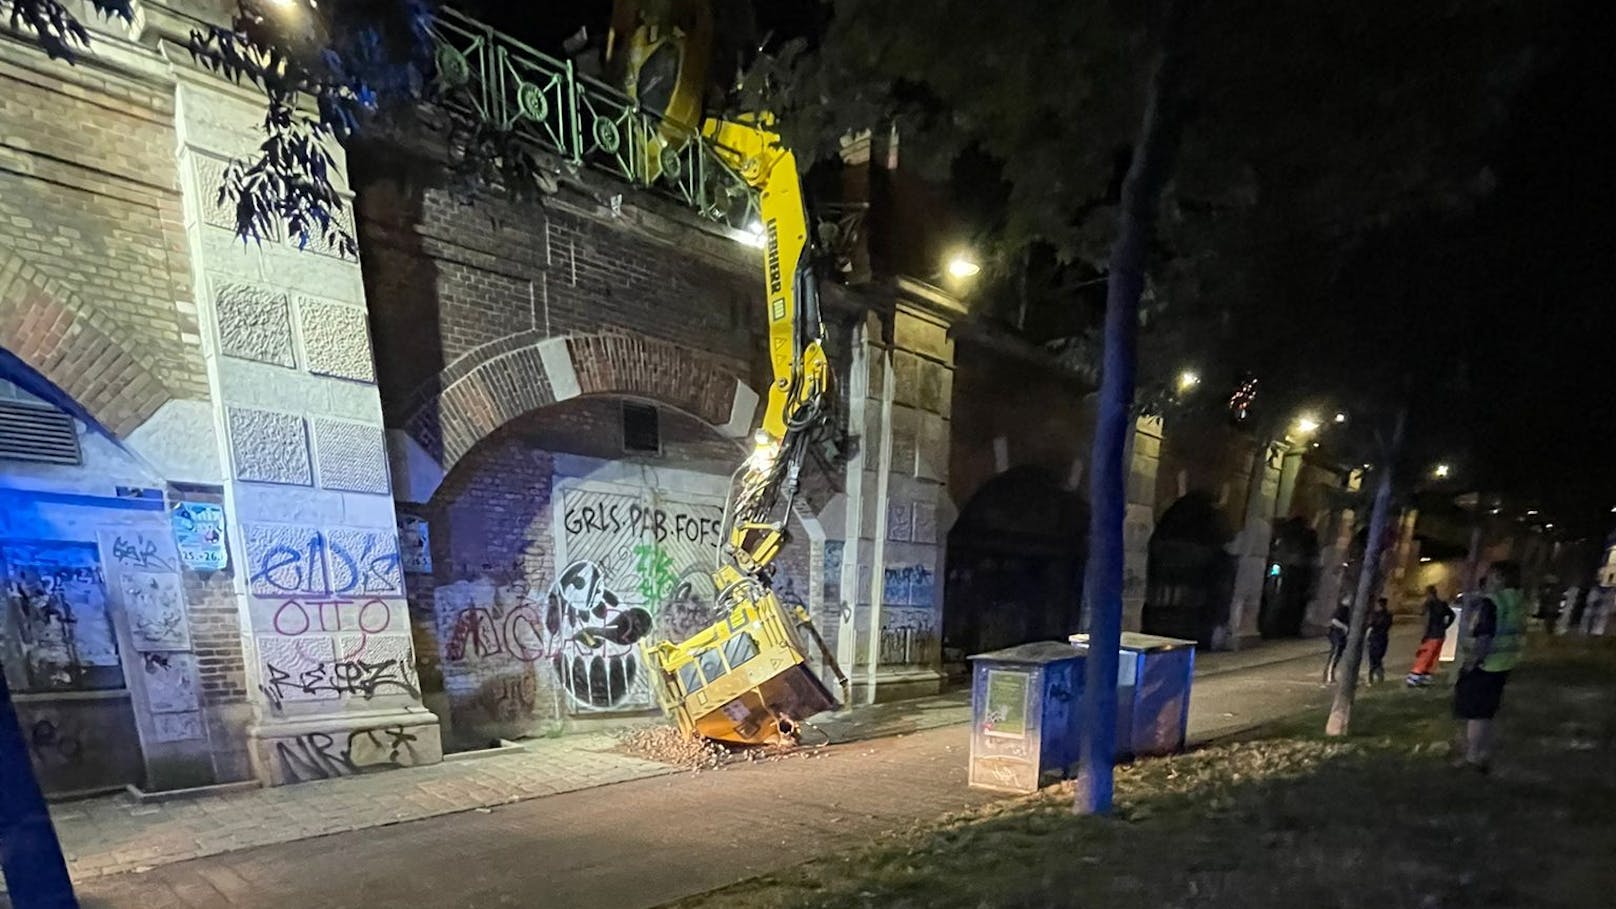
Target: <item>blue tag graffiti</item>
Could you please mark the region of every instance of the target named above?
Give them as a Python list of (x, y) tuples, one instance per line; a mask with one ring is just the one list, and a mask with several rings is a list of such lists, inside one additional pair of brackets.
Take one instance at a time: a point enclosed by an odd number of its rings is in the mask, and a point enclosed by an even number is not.
[(315, 531), (303, 546), (275, 545), (264, 552), (251, 578), (255, 587), (261, 584), (279, 593), (348, 594), (366, 594), (398, 592), (400, 561), (396, 543), (380, 535), (364, 535), (359, 553), (350, 552), (349, 548), (321, 533)]

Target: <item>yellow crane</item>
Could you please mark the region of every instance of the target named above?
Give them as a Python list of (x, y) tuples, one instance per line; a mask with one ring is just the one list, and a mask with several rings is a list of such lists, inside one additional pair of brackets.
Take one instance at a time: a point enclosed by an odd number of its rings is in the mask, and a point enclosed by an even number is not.
[(814, 276), (808, 257), (808, 224), (796, 159), (772, 130), (767, 114), (727, 120), (703, 115), (714, 22), (707, 0), (615, 0), (606, 56), (620, 84), (644, 108), (662, 113), (662, 121), (644, 137), (647, 163), (655, 170), (662, 149), (690, 141), (697, 131), (758, 193), (772, 380), (752, 451), (736, 473), (725, 512), (725, 527), (713, 575), (716, 591), (714, 624), (683, 641), (641, 644), (659, 701), (685, 734), (738, 744), (780, 743), (795, 740), (806, 717), (837, 706), (837, 700), (808, 663), (807, 641), (816, 645), (847, 697), (847, 681), (803, 607), (783, 604), (770, 586), (771, 564), (787, 540), (786, 527), (809, 441), (824, 419), (832, 374), (822, 346), (823, 331)]

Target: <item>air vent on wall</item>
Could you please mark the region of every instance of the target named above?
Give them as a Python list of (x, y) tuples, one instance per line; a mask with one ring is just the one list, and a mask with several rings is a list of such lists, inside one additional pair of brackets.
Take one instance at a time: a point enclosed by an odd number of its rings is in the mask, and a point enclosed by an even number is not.
[(74, 419), (68, 414), (53, 408), (7, 402), (0, 402), (0, 459), (75, 465), (82, 464), (82, 454)]
[(655, 406), (631, 402), (624, 402), (622, 408), (623, 446), (626, 453), (660, 454), (659, 412)]

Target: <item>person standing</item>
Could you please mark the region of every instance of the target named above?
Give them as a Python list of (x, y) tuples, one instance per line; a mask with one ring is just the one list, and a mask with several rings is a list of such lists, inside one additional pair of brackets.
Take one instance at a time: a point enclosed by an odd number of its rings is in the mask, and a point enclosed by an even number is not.
[(1406, 680), (1408, 686), (1417, 687), (1429, 684), (1438, 664), (1448, 629), (1455, 620), (1455, 613), (1448, 603), (1441, 599), (1434, 586), (1427, 586), (1423, 608), (1425, 619), (1425, 626), (1422, 638), (1417, 650), (1415, 660)]
[(1367, 645), (1369, 661), (1369, 669), (1368, 678), (1369, 684), (1374, 685), (1384, 681), (1385, 677), (1384, 661), (1389, 647), (1389, 636), (1393, 621), (1393, 617), (1389, 610), (1387, 598), (1381, 597), (1368, 618)]
[(1350, 609), (1348, 605), (1340, 604), (1333, 614), (1328, 629), (1328, 638), (1330, 649), (1324, 673), (1323, 683), (1327, 685), (1335, 681), (1337, 667), (1344, 654), (1350, 619)]
[(1519, 567), (1513, 562), (1496, 562), (1488, 568), (1483, 597), (1466, 607), (1467, 629), (1461, 637), (1462, 664), (1455, 687), (1454, 716), (1461, 724), (1454, 760), (1454, 765), (1488, 773), (1494, 747), (1493, 722), (1501, 703), (1503, 691), (1511, 672), (1518, 666), (1523, 652), (1527, 611), (1525, 596), (1520, 589)]

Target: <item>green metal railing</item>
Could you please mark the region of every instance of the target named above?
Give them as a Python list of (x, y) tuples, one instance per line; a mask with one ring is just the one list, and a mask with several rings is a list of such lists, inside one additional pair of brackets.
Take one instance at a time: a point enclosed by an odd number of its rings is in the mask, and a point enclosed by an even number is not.
[[(757, 194), (719, 154), (714, 144), (692, 129), (671, 122), (608, 85), (574, 72), (571, 62), (557, 60), (452, 9), (440, 8), (432, 27), (439, 94), (443, 104), (461, 114), (506, 131), (536, 151), (607, 174), (680, 203), (706, 219), (738, 229), (750, 229), (758, 219)], [(674, 137), (655, 152), (650, 137)]]

